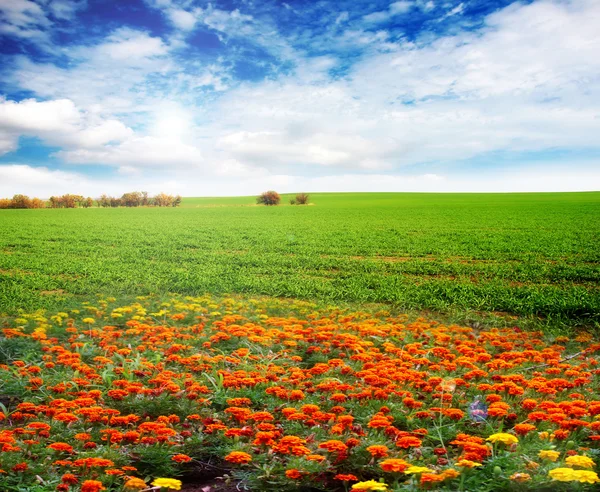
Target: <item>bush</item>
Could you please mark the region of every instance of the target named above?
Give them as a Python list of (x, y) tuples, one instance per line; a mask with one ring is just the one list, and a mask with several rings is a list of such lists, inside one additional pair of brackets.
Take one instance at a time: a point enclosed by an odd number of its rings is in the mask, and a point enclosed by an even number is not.
[(299, 193), (298, 195), (297, 193), (295, 200), (296, 204), (300, 205), (304, 205), (308, 204), (309, 200), (309, 195), (306, 193)]
[(280, 195), (275, 191), (266, 191), (261, 194), (257, 199), (257, 204), (272, 205), (278, 205), (281, 200)]

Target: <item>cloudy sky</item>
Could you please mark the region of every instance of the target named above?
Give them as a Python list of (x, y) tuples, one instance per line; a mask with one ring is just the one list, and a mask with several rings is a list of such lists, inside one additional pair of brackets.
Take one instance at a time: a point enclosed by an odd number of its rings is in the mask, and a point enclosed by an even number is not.
[(288, 0), (119, 0), (0, 0), (0, 197), (21, 193), (42, 197), (69, 192), (94, 196), (136, 190), (174, 192), (185, 196), (254, 194), (269, 189), (284, 191), (533, 191), (600, 190), (600, 0), (542, 0), (514, 2), (509, 0)]

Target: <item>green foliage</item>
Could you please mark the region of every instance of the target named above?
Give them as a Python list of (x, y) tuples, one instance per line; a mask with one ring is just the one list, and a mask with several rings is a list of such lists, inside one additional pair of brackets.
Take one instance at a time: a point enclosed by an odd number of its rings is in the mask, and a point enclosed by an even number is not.
[(340, 302), (384, 302), (400, 308), (459, 313), (460, 321), (478, 323), (485, 312), (495, 324), (522, 325), (510, 315), (521, 316), (559, 331), (580, 322), (591, 326), (599, 322), (600, 238), (600, 193), (478, 194), (413, 194), (367, 193), (363, 194), (313, 194), (310, 207), (255, 207), (253, 197), (183, 199), (182, 208), (9, 210), (0, 211), (0, 310), (13, 314), (20, 308), (57, 307), (70, 298), (98, 293), (121, 296), (171, 292), (187, 294), (241, 292)]

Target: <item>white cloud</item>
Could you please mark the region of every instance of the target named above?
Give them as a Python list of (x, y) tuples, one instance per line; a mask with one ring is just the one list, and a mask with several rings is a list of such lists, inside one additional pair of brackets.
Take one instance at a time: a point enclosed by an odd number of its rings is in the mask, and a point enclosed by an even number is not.
[(203, 159), (200, 149), (175, 138), (146, 136), (135, 136), (117, 144), (106, 145), (100, 149), (90, 149), (80, 148), (73, 150), (61, 151), (56, 154), (69, 163), (79, 163), (102, 164), (116, 166), (168, 168), (173, 167), (182, 167), (187, 168), (194, 167), (201, 168)]
[(31, 0), (0, 0), (0, 34), (14, 36), (34, 42), (40, 47), (48, 50), (52, 49), (49, 33), (56, 21), (65, 21), (70, 20), (75, 16), (76, 12), (86, 7), (88, 0), (54, 0), (39, 2), (35, 2)]
[(349, 13), (346, 11), (342, 12), (337, 16), (337, 17), (335, 21), (335, 25), (343, 24), (349, 20)]
[(196, 16), (192, 13), (182, 9), (171, 9), (168, 11), (168, 15), (172, 23), (177, 27), (183, 30), (189, 30), (193, 29), (197, 21)]
[(16, 141), (20, 135), (35, 136), (41, 138), (49, 144), (88, 148), (100, 147), (106, 144), (125, 139), (133, 134), (132, 130), (119, 121), (112, 119), (105, 120), (92, 113), (87, 113), (78, 109), (72, 101), (66, 99), (40, 102), (30, 99), (18, 102), (10, 101), (0, 98), (0, 143), (0, 151), (7, 152), (16, 148)]
[(46, 41), (46, 35), (44, 31), (51, 23), (40, 6), (34, 2), (29, 0), (0, 0), (0, 34), (8, 34), (23, 38), (42, 40)]
[(409, 1), (402, 0), (391, 3), (386, 10), (379, 11), (368, 14), (362, 17), (363, 21), (367, 23), (372, 23), (374, 24), (384, 22), (394, 17), (408, 12), (413, 6), (413, 2)]
[(87, 0), (52, 0), (49, 5), (50, 11), (55, 18), (63, 20), (71, 20), (79, 10), (84, 10), (87, 6)]
[(80, 119), (80, 115), (72, 101), (66, 99), (53, 101), (41, 102), (31, 99), (25, 100), (18, 102), (0, 99), (0, 128), (23, 132), (44, 132), (61, 131), (66, 132), (74, 129)]
[(16, 69), (11, 75), (12, 82), (22, 88), (33, 92), (39, 97), (46, 99), (70, 99), (79, 107), (85, 108), (96, 107), (100, 111), (110, 114), (121, 113), (142, 113), (148, 110), (158, 102), (165, 99), (164, 85), (176, 83), (176, 79), (169, 77), (176, 69), (169, 55), (169, 47), (161, 38), (150, 36), (147, 32), (124, 28), (115, 31), (98, 44), (93, 46), (80, 46), (65, 50), (65, 55), (70, 57), (70, 66), (66, 68), (51, 64), (35, 63), (24, 57), (16, 59)]

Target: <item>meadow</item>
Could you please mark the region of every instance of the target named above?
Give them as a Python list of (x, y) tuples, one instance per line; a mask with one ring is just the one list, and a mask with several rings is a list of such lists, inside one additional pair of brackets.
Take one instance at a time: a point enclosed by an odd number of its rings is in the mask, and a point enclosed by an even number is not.
[(344, 193), (312, 195), (310, 206), (289, 206), (285, 195), (279, 207), (256, 206), (254, 197), (216, 198), (184, 198), (181, 208), (0, 210), (0, 312), (15, 313), (20, 309), (54, 308), (99, 294), (118, 296), (171, 292), (189, 295), (243, 293), (335, 302), (386, 303), (400, 310), (417, 310), (452, 314), (457, 321), (467, 322), (492, 316), (495, 322), (513, 324), (516, 315), (522, 323), (561, 329), (578, 325), (597, 326), (600, 315), (600, 193), (480, 194), (442, 194)]

